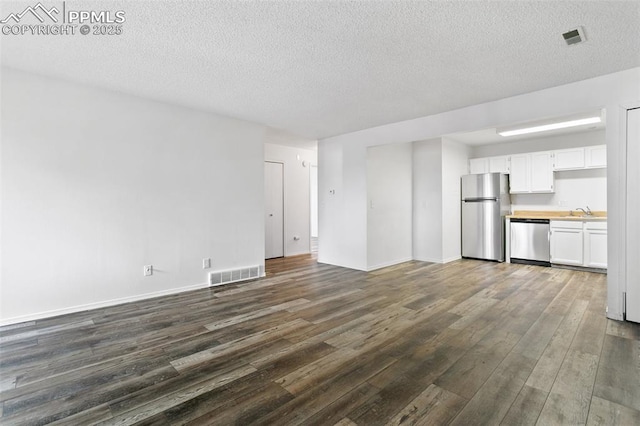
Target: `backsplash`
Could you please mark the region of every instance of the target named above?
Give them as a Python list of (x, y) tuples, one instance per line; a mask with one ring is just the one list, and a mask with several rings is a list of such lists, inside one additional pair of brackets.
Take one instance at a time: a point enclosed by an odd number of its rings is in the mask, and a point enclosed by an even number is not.
[(579, 207), (589, 206), (592, 210), (607, 211), (607, 184), (606, 169), (591, 169), (586, 170), (555, 172), (555, 193), (547, 194), (511, 194), (512, 211), (517, 210), (573, 210)]

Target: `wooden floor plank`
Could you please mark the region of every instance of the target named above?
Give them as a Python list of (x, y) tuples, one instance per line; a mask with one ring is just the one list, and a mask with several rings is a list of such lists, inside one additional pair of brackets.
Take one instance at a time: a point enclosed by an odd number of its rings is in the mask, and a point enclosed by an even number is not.
[(266, 278), (199, 290), (14, 325), (0, 327), (0, 423), (4, 425), (41, 424), (302, 424), (306, 425), (465, 424), (638, 424), (640, 409), (640, 325), (607, 320), (604, 315), (607, 299), (606, 276), (582, 271), (470, 260), (466, 259), (443, 264), (412, 261), (368, 273), (317, 263), (314, 255), (268, 260)]
[(594, 396), (592, 399), (590, 409), (587, 426), (628, 425), (640, 425), (640, 411)]

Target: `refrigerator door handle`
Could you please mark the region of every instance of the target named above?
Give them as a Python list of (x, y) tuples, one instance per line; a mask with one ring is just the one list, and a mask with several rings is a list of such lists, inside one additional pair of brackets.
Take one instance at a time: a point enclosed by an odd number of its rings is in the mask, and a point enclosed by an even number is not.
[(483, 202), (487, 201), (492, 202), (496, 202), (500, 200), (497, 198), (467, 198), (469, 199), (464, 199), (461, 201), (466, 202)]

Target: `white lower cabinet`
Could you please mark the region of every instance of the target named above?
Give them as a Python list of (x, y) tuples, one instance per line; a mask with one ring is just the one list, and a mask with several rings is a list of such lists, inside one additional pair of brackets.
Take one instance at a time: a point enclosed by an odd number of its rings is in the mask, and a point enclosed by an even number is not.
[(551, 221), (550, 226), (551, 232), (550, 245), (551, 263), (569, 265), (582, 266), (584, 257), (583, 250), (583, 222), (557, 221)]
[(584, 232), (584, 253), (585, 251), (584, 265), (588, 267), (599, 268), (607, 268), (607, 224), (600, 222), (586, 222)]
[(555, 264), (607, 269), (607, 222), (583, 221), (550, 221), (550, 227), (551, 232), (550, 245), (551, 263)]

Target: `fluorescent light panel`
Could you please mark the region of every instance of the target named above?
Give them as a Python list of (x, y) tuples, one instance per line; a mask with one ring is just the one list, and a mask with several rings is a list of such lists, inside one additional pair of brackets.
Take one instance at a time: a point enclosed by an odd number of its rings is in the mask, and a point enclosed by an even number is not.
[(602, 121), (600, 116), (586, 118), (543, 125), (518, 129), (514, 130), (504, 131), (498, 133), (499, 135), (504, 137), (520, 135), (540, 132), (559, 129), (572, 127), (590, 124), (598, 123)]

